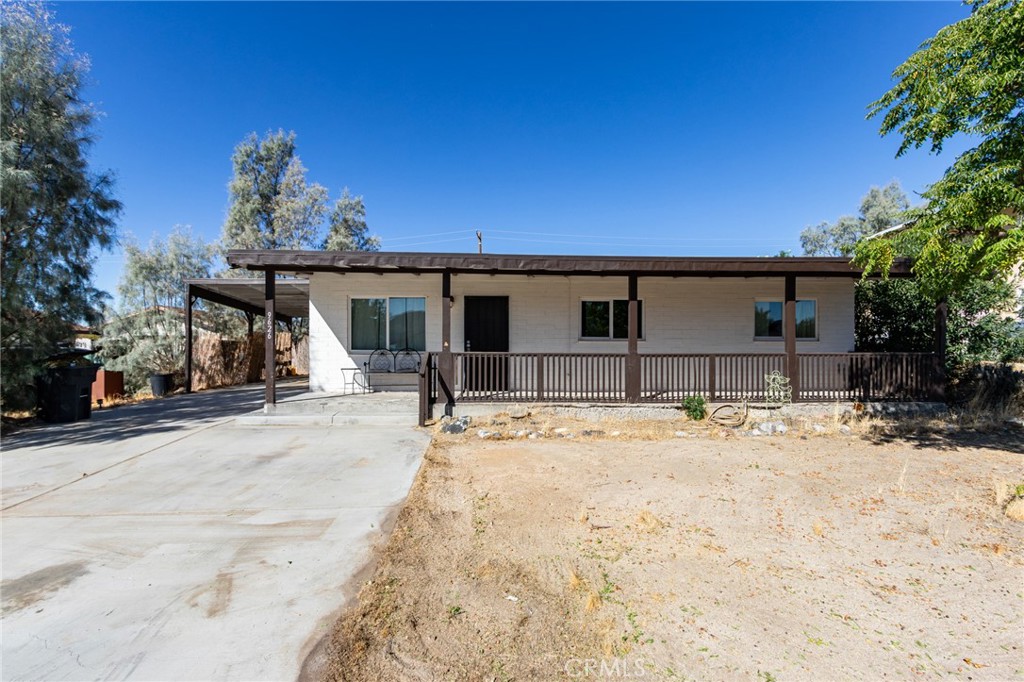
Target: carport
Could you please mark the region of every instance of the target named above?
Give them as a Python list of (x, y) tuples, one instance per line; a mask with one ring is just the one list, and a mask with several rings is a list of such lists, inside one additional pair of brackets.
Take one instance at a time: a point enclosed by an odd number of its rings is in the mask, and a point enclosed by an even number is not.
[(253, 335), (255, 318), (261, 315), (264, 319), (266, 396), (265, 401), (269, 404), (276, 402), (276, 377), (272, 369), (275, 364), (275, 322), (283, 322), (291, 331), (295, 319), (309, 318), (309, 280), (294, 278), (275, 278), (255, 279), (233, 278), (184, 279), (187, 300), (185, 327), (186, 342), (185, 381), (186, 393), (192, 393), (193, 349), (193, 309), (196, 302), (201, 299), (243, 311), (247, 320), (249, 339)]

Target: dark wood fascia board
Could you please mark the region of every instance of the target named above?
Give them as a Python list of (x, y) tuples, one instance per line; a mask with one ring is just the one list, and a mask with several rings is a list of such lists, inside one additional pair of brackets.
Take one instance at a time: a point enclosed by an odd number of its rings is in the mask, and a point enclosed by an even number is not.
[[(226, 257), (230, 266), (254, 270), (274, 270), (301, 273), (319, 272), (386, 273), (440, 273), (446, 271), (454, 273), (604, 276), (619, 275), (690, 277), (755, 277), (791, 275), (806, 277), (860, 277), (863, 273), (844, 258), (823, 258), (803, 257), (787, 258), (675, 257), (550, 256), (488, 254), (440, 254), (436, 253), (231, 250)], [(911, 275), (909, 261), (897, 261), (890, 272), (890, 276), (903, 277)]]

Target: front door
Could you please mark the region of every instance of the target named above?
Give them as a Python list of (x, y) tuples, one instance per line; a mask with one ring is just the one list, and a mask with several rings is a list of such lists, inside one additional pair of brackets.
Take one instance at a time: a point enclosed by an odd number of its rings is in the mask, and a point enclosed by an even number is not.
[[(465, 316), (464, 325), (465, 351), (473, 353), (507, 353), (509, 349), (509, 300), (507, 296), (465, 296), (464, 301)], [(495, 392), (508, 390), (508, 358), (504, 356), (469, 356), (464, 359), (463, 376), (463, 390)]]

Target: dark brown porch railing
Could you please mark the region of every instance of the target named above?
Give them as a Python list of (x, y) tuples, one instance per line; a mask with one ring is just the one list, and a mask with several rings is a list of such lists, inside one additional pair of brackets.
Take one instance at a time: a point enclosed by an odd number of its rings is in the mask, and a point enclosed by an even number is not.
[(460, 353), (452, 353), (454, 361), (454, 383), (457, 388), (457, 400), (469, 402), (519, 402), (542, 401), (617, 402), (625, 400), (625, 354), (519, 353)]
[(432, 416), (432, 407), (436, 401), (436, 358), (433, 354), (428, 352), (423, 359), (418, 372), (418, 422), (420, 426), (425, 426), (427, 422)]
[[(441, 396), (440, 385), (447, 386), (454, 402), (626, 402), (627, 354), (452, 352), (451, 376), (445, 383), (439, 375), (439, 354), (427, 354), (420, 380), (421, 419), (429, 418), (429, 409)], [(793, 401), (874, 400), (941, 400), (941, 373), (935, 353), (807, 353), (797, 355), (800, 382)], [(743, 354), (639, 354), (640, 403), (677, 403), (687, 396), (700, 395), (711, 401), (764, 400), (765, 376), (775, 371), (785, 374), (787, 356), (781, 353)]]
[(688, 396), (701, 395), (711, 401), (726, 400), (764, 400), (765, 376), (774, 371), (784, 372), (786, 355), (782, 354), (645, 354), (641, 357), (641, 402), (676, 403)]
[(943, 391), (942, 378), (937, 355), (932, 353), (852, 353), (830, 354), (798, 354), (800, 374), (800, 401), (858, 400), (862, 401), (881, 400), (941, 400)]

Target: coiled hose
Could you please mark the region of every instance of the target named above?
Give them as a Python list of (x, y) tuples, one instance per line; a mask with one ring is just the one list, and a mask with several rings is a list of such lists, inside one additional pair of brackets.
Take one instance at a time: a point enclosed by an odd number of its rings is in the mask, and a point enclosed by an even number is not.
[(745, 401), (740, 408), (731, 404), (722, 405), (718, 407), (712, 412), (708, 418), (708, 422), (717, 425), (732, 427), (737, 427), (743, 425), (746, 420), (748, 411)]

